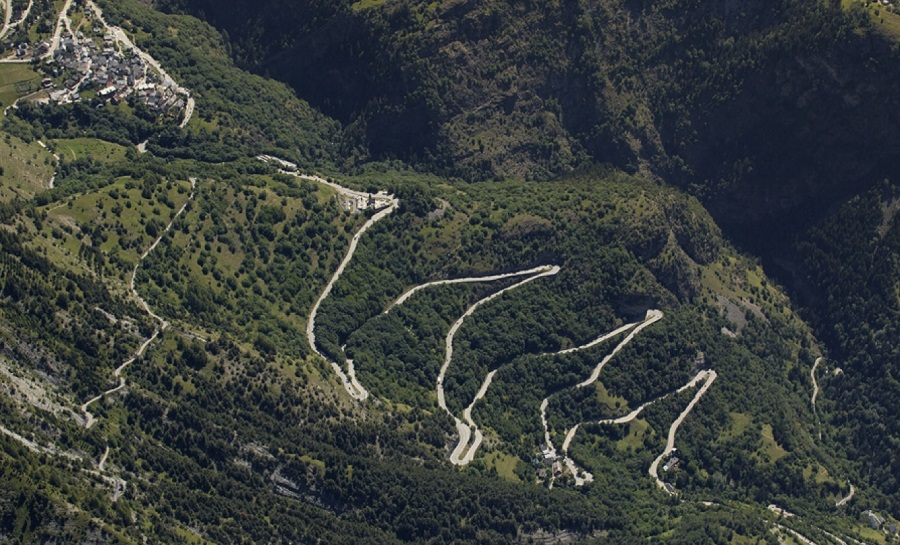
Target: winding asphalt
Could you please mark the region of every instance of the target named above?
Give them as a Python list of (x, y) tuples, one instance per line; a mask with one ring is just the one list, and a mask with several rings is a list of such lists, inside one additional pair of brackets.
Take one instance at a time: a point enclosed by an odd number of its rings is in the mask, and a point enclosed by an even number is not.
[[(467, 317), (471, 316), (480, 306), (508, 292), (540, 278), (558, 274), (560, 267), (555, 265), (538, 267), (534, 275), (496, 292), (478, 301), (469, 307), (466, 311), (451, 327), (445, 340), (445, 358), (437, 379), (436, 390), (439, 407), (454, 419), (459, 436), (459, 442), (452, 452), (450, 458), (451, 463), (458, 465), (465, 465), (471, 462), (483, 437), (480, 430), (471, 419), (471, 409), (467, 410), (470, 418), (466, 424), (450, 411), (446, 404), (443, 383), (453, 357), (453, 340), (456, 333)], [(486, 394), (491, 378), (487, 379), (471, 404), (470, 408)], [(474, 436), (474, 441), (470, 447), (469, 439)]]
[(388, 306), (384, 313), (388, 313), (393, 308), (402, 304), (419, 291), (436, 286), (463, 283), (491, 282), (521, 276), (537, 274), (548, 270), (551, 267), (545, 266), (540, 266), (531, 269), (507, 273), (485, 276), (460, 278), (434, 281), (415, 286), (404, 293)]
[(845, 505), (854, 497), (856, 490), (852, 483), (847, 482), (850, 486), (850, 490), (847, 496), (843, 497), (835, 503), (835, 507), (841, 507)]
[[(596, 365), (591, 374), (587, 379), (575, 385), (574, 388), (583, 388), (592, 384), (597, 381), (604, 366), (642, 330), (664, 317), (661, 311), (652, 309), (647, 311), (643, 322), (626, 324), (611, 332), (605, 334), (585, 345), (560, 351), (556, 354), (565, 354), (592, 347), (620, 334), (632, 329), (628, 336), (624, 339)], [(552, 451), (556, 451), (551, 438), (546, 415), (550, 397), (560, 392), (555, 392), (542, 401), (540, 408), (540, 416), (544, 432), (546, 448)], [(577, 487), (593, 480), (593, 476), (587, 472), (579, 473), (575, 464), (568, 456), (563, 456), (563, 462), (572, 474)], [(571, 429), (567, 435), (574, 433)], [(551, 479), (550, 487), (554, 483)], [(564, 445), (568, 447), (568, 442)]]
[[(482, 439), (481, 431), (473, 421), (471, 414), (475, 404), (485, 396), (494, 376), (499, 369), (495, 369), (487, 375), (479, 391), (464, 412), (464, 418), (470, 433), (460, 432), (460, 442), (454, 452), (462, 450), (469, 436), (474, 434), (474, 439), (464, 458), (459, 458), (460, 465), (466, 465), (472, 460)], [(602, 335), (583, 345), (566, 349), (553, 353), (540, 354), (544, 356), (552, 356), (566, 354), (590, 348), (597, 345), (638, 325), (637, 323), (631, 323), (620, 327), (613, 331)], [(549, 436), (546, 420), (546, 409), (549, 399), (545, 399), (541, 406), (541, 417), (545, 432), (545, 440), (550, 448), (553, 448)], [(456, 427), (461, 430), (458, 422)]]
[[(690, 381), (681, 387), (674, 391), (657, 398), (649, 401), (641, 405), (626, 415), (610, 419), (602, 419), (595, 422), (598, 424), (613, 424), (617, 425), (622, 424), (629, 423), (634, 420), (642, 413), (644, 409), (664, 399), (693, 387), (698, 383), (706, 379), (708, 371), (701, 371), (694, 376)], [(566, 452), (580, 425), (576, 424), (567, 434), (562, 446), (562, 452)]]
[[(332, 276), (313, 306), (307, 321), (306, 332), (308, 343), (314, 352), (330, 364), (340, 379), (345, 389), (352, 398), (359, 401), (365, 401), (369, 395), (368, 391), (358, 382), (351, 360), (348, 360), (348, 370), (346, 374), (338, 363), (330, 359), (317, 348), (315, 333), (315, 321), (320, 305), (330, 293), (333, 287), (354, 255), (361, 236), (373, 225), (393, 212), (400, 201), (392, 198), (391, 204), (374, 215), (368, 220), (363, 225), (353, 236), (347, 253)], [(327, 185), (338, 188), (345, 192), (349, 190), (328, 182)]]
[[(616, 346), (614, 350), (603, 359), (594, 369), (590, 377), (576, 386), (578, 388), (582, 388), (590, 385), (597, 381), (604, 366), (641, 331), (645, 328), (662, 319), (663, 313), (658, 310), (648, 310), (644, 321), (639, 324), (623, 341)], [(624, 330), (625, 326), (619, 330)]]
[(675, 438), (676, 433), (680, 425), (707, 391), (717, 377), (717, 373), (713, 370), (708, 371), (701, 371), (698, 376), (705, 374), (705, 381), (694, 397), (688, 405), (670, 426), (666, 446), (664, 450), (652, 463), (648, 471), (651, 477), (653, 477), (660, 488), (673, 496), (674, 492), (667, 487), (664, 482), (659, 479), (658, 474), (658, 467), (661, 461), (669, 455), (674, 450)]
[(819, 391), (819, 386), (817, 382), (816, 373), (817, 368), (823, 359), (822, 357), (818, 357), (815, 361), (810, 373), (814, 389), (811, 399), (811, 403), (815, 412), (816, 409), (816, 401)]

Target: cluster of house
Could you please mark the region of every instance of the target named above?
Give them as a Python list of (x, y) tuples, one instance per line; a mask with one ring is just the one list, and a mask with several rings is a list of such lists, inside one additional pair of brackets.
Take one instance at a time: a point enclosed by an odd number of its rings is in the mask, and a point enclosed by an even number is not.
[(341, 203), (344, 210), (351, 212), (358, 212), (370, 209), (377, 210), (391, 205), (391, 197), (387, 192), (382, 190), (374, 194), (362, 194), (358, 193), (342, 195)]
[(153, 114), (160, 115), (173, 111), (182, 111), (186, 105), (186, 99), (177, 92), (173, 82), (162, 80), (135, 51), (130, 51), (124, 54), (117, 49), (114, 35), (108, 32), (103, 37), (102, 45), (96, 40), (79, 31), (74, 35), (65, 35), (61, 40), (51, 59), (47, 61), (48, 69), (54, 77), (62, 76), (64, 80), (61, 88), (56, 89), (52, 79), (44, 79), (44, 85), (48, 90), (51, 103), (79, 102), (82, 91), (92, 89), (96, 91), (96, 96), (116, 104), (130, 96), (147, 105)]
[(42, 41), (35, 45), (25, 42), (14, 44), (9, 38), (3, 41), (4, 51), (14, 50), (15, 58), (21, 59), (39, 57), (47, 53), (51, 47), (50, 43), (46, 41)]
[(545, 446), (541, 448), (541, 453), (535, 457), (533, 463), (538, 469), (537, 473), (539, 479), (543, 480), (550, 474), (557, 476), (563, 473), (564, 467), (560, 458), (555, 449)]
[(861, 513), (867, 520), (871, 529), (881, 529), (889, 534), (897, 534), (898, 528), (896, 524), (886, 521), (885, 518), (870, 510), (866, 510)]
[(47, 77), (41, 82), (49, 102), (56, 104), (79, 102), (84, 92), (92, 91), (92, 95), (115, 104), (129, 97), (148, 106), (151, 113), (158, 116), (184, 111), (187, 106), (187, 98), (174, 82), (153, 70), (137, 51), (122, 49), (112, 31), (89, 6), (84, 9), (87, 24), (73, 34), (70, 30), (64, 30), (53, 44), (45, 40), (36, 44), (3, 42), (4, 50), (14, 50), (15, 57), (45, 62), (43, 68)]

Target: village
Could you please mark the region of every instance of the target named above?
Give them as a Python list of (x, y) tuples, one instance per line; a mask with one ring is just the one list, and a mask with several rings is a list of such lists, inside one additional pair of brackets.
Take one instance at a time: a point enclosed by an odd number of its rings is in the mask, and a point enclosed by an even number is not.
[(150, 66), (140, 51), (129, 43), (123, 43), (112, 27), (106, 24), (91, 2), (78, 9), (79, 23), (74, 31), (68, 13), (61, 14), (61, 24), (57, 35), (51, 41), (43, 40), (35, 44), (25, 42), (13, 43), (8, 37), (3, 43), (4, 49), (13, 52), (0, 62), (32, 62), (45, 76), (41, 83), (41, 93), (33, 98), (38, 103), (63, 104), (94, 100), (98, 106), (107, 103), (117, 105), (127, 100), (132, 107), (142, 103), (154, 117), (181, 118), (190, 97), (171, 78)]

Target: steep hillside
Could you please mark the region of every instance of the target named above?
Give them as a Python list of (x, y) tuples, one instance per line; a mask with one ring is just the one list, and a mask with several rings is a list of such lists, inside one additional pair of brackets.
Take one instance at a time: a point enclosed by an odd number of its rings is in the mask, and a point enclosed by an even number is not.
[(721, 3), (674, 0), (650, 5), (624, 1), (531, 3), (496, 1), (392, 2), (267, 2), (182, 0), (159, 3), (198, 13), (228, 32), (234, 56), (242, 65), (288, 82), (305, 98), (348, 125), (346, 146), (364, 146), (374, 158), (399, 157), (471, 179), (513, 177), (546, 179), (591, 160), (641, 172), (690, 189), (712, 207), (715, 217), (734, 226), (754, 228), (791, 225), (896, 168), (893, 153), (900, 133), (895, 104), (898, 80), (890, 67), (894, 57), (889, 45), (870, 32), (868, 17), (837, 2), (763, 2)]
[[(852, 200), (795, 241), (796, 254), (803, 267), (814, 272), (804, 280), (808, 289), (817, 293), (817, 304), (810, 309), (811, 320), (833, 347), (833, 358), (822, 375), (827, 385), (827, 394), (837, 405), (832, 417), (841, 430), (840, 442), (849, 457), (863, 460), (863, 471), (887, 491), (897, 489), (897, 469), (900, 459), (893, 445), (900, 433), (895, 416), (900, 410), (898, 404), (897, 357), (900, 352), (900, 222), (897, 217), (900, 194), (897, 185), (886, 182)], [(898, 498), (891, 494), (892, 508), (897, 509)]]
[[(847, 350), (829, 355), (758, 261), (732, 246), (700, 199), (660, 183), (630, 135), (617, 150), (635, 159), (631, 173), (615, 166), (582, 168), (550, 181), (466, 181), (421, 172), (398, 160), (368, 162), (375, 140), (392, 147), (423, 119), (404, 108), (441, 108), (453, 93), (417, 95), (433, 67), (424, 62), (395, 102), (332, 105), (349, 123), (345, 130), (280, 84), (233, 67), (222, 35), (191, 16), (162, 14), (134, 0), (44, 6), (9, 28), (51, 42), (48, 54), (36, 43), (26, 71), (11, 52), (0, 58), (0, 75), (13, 83), (15, 106), (4, 115), (0, 184), (0, 541), (108, 543), (615, 543), (884, 542), (856, 516), (865, 507), (896, 516), (896, 491), (885, 487), (888, 466), (868, 452), (859, 462), (863, 433), (879, 432), (877, 407), (838, 405), (865, 387), (847, 365), (849, 388), (822, 373), (861, 351), (856, 331), (838, 338)], [(836, 301), (889, 297), (896, 268), (895, 192), (887, 184), (795, 242), (804, 267), (847, 262), (835, 245), (849, 235), (841, 228), (859, 220), (852, 243), (884, 261), (846, 268), (847, 278), (867, 275), (869, 291), (856, 293), (825, 273), (808, 281), (834, 298), (813, 317), (816, 328), (852, 318), (889, 341), (895, 321), (890, 297), (869, 316)], [(381, 25), (393, 24), (414, 49), (422, 36), (402, 33), (406, 25), (424, 25), (440, 43), (457, 22), (499, 60), (490, 32), (512, 27), (514, 11), (537, 32), (587, 7), (563, 4), (554, 20), (549, 6), (452, 3), (417, 6), (368, 2), (293, 4), (309, 29), (388, 36), (384, 43), (356, 51), (364, 59), (396, 45)], [(540, 177), (576, 166), (593, 154), (588, 137), (561, 122), (551, 140), (572, 146), (556, 167), (533, 160), (526, 146), (484, 170), (453, 154), (449, 126), (465, 132), (478, 123), (467, 116), (442, 118), (412, 151), (374, 151), (491, 176), (505, 171)], [(130, 95), (99, 91), (99, 70), (77, 80), (54, 73), (71, 45), (107, 58), (119, 56), (150, 71)], [(485, 122), (502, 148), (524, 135), (518, 90), (507, 114), (503, 102), (485, 107)], [(733, 18), (735, 33), (779, 22), (746, 14)], [(172, 108), (157, 116), (142, 96), (150, 88), (160, 90)], [(590, 8), (623, 14), (633, 7), (601, 3)], [(266, 53), (241, 47), (231, 52), (247, 61)], [(369, 91), (377, 92), (386, 73), (375, 68)], [(30, 87), (35, 74), (49, 78), (48, 91)], [(495, 27), (476, 25), (492, 12)]]
[[(807, 403), (811, 339), (758, 268), (729, 249), (696, 201), (624, 175), (600, 172), (556, 184), (430, 185), (407, 173), (374, 171), (348, 183), (360, 186), (386, 184), (401, 198), (401, 208), (368, 232), (321, 311), (316, 330), (329, 357), (351, 356), (371, 400), (352, 403), (331, 369), (312, 353), (302, 334), (314, 294), (321, 290), (361, 218), (340, 211), (330, 189), (270, 171), (241, 177), (232, 165), (171, 164), (150, 157), (134, 165), (132, 175), (55, 203), (26, 205), (3, 242), (4, 379), (15, 394), (4, 401), (4, 452), (20, 466), (9, 478), (46, 472), (60, 476), (22, 492), (29, 502), (73, 503), (128, 540), (145, 536), (172, 543), (192, 532), (213, 543), (237, 535), (264, 542), (317, 535), (329, 542), (415, 542), (455, 527), (460, 517), (470, 518), (465, 529), (448, 533), (447, 541), (513, 542), (524, 535), (631, 536), (668, 527), (640, 522), (639, 514), (664, 499), (646, 473), (669, 427), (695, 390), (669, 396), (700, 369), (714, 369), (720, 377), (690, 414), (676, 441), (687, 468), (672, 483), (688, 501), (712, 497), (782, 503), (819, 518), (843, 491), (835, 476), (844, 471), (814, 442), (815, 421)], [(389, 315), (380, 315), (406, 288), (434, 279), (474, 277), (529, 267), (537, 263), (559, 264), (559, 274), (513, 290), (477, 312), (461, 327), (446, 385), (449, 413), (459, 414), (490, 369), (500, 371), (474, 415), (488, 439), (462, 473), (445, 461), (459, 438), (451, 420), (436, 403), (434, 385), (449, 325), (469, 305), (512, 283), (477, 282), (418, 294)], [(573, 423), (588, 422), (572, 444), (572, 460), (603, 485), (577, 487), (572, 475), (557, 477), (552, 493), (539, 485), (542, 470), (529, 462), (543, 444), (538, 404), (552, 395), (549, 430), (557, 446)], [(570, 390), (614, 345), (577, 348), (626, 322), (640, 320), (648, 308), (664, 309), (661, 319), (615, 357), (583, 400), (566, 403)], [(632, 425), (627, 446), (616, 446), (617, 430), (590, 427), (590, 421), (615, 416), (661, 396), (667, 397)], [(54, 518), (34, 519), (31, 529), (19, 529), (20, 516), (9, 512), (10, 536), (46, 536)], [(719, 316), (721, 300), (739, 308), (733, 322)], [(760, 535), (762, 516), (750, 516), (744, 535)], [(473, 496), (493, 506), (490, 514), (464, 504)], [(88, 493), (93, 478), (106, 483), (111, 495)], [(570, 347), (569, 357), (546, 355)], [(199, 175), (194, 186), (177, 178)], [(124, 296), (132, 277), (136, 292)]]
[[(286, 80), (305, 98), (346, 124), (344, 149), (352, 161), (400, 157), (427, 168), (476, 180), (511, 177), (549, 179), (598, 161), (681, 188), (698, 197), (730, 239), (755, 252), (806, 309), (837, 366), (855, 361), (871, 361), (858, 388), (881, 388), (883, 369), (893, 369), (896, 343), (883, 324), (890, 324), (897, 307), (890, 280), (875, 290), (882, 297), (874, 314), (858, 312), (849, 321), (856, 324), (882, 323), (865, 328), (848, 324), (849, 299), (872, 300), (869, 271), (847, 276), (848, 262), (892, 265), (898, 253), (889, 236), (876, 235), (884, 244), (848, 240), (861, 220), (835, 211), (863, 199), (877, 182), (894, 177), (899, 136), (894, 6), (876, 8), (852, 2), (714, 2), (677, 0), (649, 3), (621, 1), (507, 2), (503, 1), (385, 2), (227, 2), (227, 9), (201, 0), (164, 0), (161, 7), (199, 14), (228, 33), (233, 55), (242, 66)], [(860, 213), (868, 223), (882, 221), (875, 205)], [(866, 465), (884, 468), (883, 449)], [(896, 411), (877, 402), (880, 421)], [(851, 250), (822, 258), (828, 246)], [(823, 228), (842, 235), (839, 240), (822, 236)], [(883, 330), (876, 350), (865, 347)], [(850, 412), (839, 415), (840, 422), (853, 422)], [(896, 223), (890, 215), (881, 231)]]

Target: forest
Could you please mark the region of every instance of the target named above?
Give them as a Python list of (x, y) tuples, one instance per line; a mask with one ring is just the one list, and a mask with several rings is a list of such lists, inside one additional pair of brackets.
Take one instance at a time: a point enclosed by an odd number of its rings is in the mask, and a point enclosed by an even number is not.
[[(676, 0), (644, 6), (631, 2), (269, 2), (256, 11), (242, 2), (162, 1), (158, 4), (100, 1), (105, 13), (197, 97), (197, 112), (184, 129), (146, 119), (128, 106), (22, 104), (3, 117), (0, 157), (0, 541), (99, 543), (775, 543), (793, 540), (896, 543), (888, 528), (900, 517), (896, 417), (900, 268), (896, 184), (883, 175), (892, 165), (893, 120), (868, 108), (893, 85), (882, 69), (896, 54), (866, 16), (833, 3), (749, 2), (740, 9)], [(392, 194), (400, 204), (376, 223), (373, 210), (348, 211), (340, 188)], [(463, 417), (484, 437), (468, 462), (453, 461)], [(333, 369), (352, 365), (369, 399), (354, 399)], [(842, 148), (864, 123), (881, 136), (881, 145)], [(546, 445), (593, 480), (541, 461)], [(678, 449), (656, 476), (650, 471), (671, 434)], [(343, 271), (319, 306), (311, 344), (311, 309), (339, 269)], [(296, 164), (294, 169), (255, 158), (265, 152)], [(883, 528), (871, 529), (864, 509), (885, 517)], [(548, 272), (524, 283), (526, 269)], [(399, 304), (402, 293), (428, 285)]]

